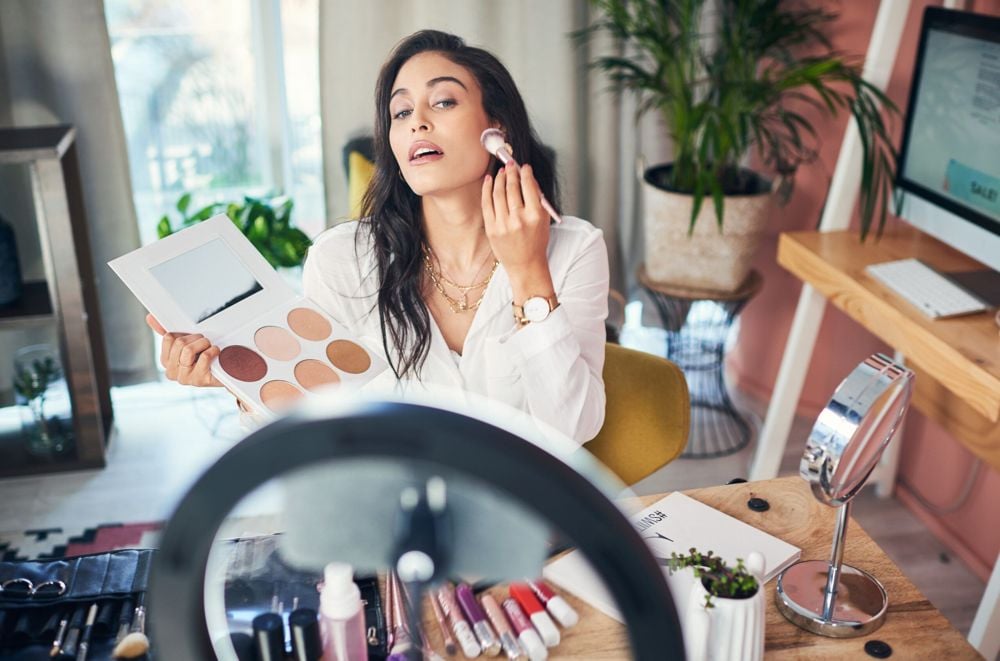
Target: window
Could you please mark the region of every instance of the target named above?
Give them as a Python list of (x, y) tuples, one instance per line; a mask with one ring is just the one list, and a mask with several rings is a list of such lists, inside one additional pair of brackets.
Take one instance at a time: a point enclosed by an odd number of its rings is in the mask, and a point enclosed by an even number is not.
[(295, 200), (293, 222), (312, 237), (325, 226), (319, 103), (318, 46), (318, 0), (104, 0), (131, 168), (133, 190), (143, 244), (156, 240), (156, 226), (163, 213), (175, 218), (174, 205), (184, 192), (192, 192), (192, 208), (218, 201), (239, 201), (245, 195), (287, 194)]

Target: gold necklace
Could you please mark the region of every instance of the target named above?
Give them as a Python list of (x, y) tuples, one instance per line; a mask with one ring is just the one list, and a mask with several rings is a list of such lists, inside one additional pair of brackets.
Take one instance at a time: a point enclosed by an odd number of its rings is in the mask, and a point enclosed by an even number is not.
[[(428, 247), (424, 248), (424, 266), (433, 285), (446, 301), (453, 313), (458, 313), (477, 310), (484, 299), (487, 287), (499, 265), (499, 261), (494, 259), (494, 264), (487, 278), (480, 283), (467, 286), (453, 285), (462, 291), (461, 299), (454, 298), (446, 292), (442, 279), (447, 280), (441, 273), (435, 271), (432, 265)], [(468, 291), (483, 286), (483, 292), (473, 304), (468, 303)]]
[[(486, 279), (478, 283), (474, 283), (469, 285), (461, 285), (451, 280), (446, 276), (441, 268), (434, 271), (432, 262), (433, 258), (433, 253), (426, 244), (423, 247), (425, 268), (430, 269), (440, 281), (449, 286), (462, 292), (463, 294), (471, 290), (486, 286), (492, 277), (493, 273), (492, 271)], [(488, 253), (475, 275), (478, 275), (489, 259), (490, 254)], [(493, 272), (499, 263), (498, 260), (494, 259)]]

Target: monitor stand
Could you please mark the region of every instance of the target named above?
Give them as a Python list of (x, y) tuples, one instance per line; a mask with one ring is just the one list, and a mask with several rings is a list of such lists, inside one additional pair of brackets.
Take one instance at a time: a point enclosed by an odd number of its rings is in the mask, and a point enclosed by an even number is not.
[(990, 269), (983, 270), (947, 273), (940, 273), (946, 278), (992, 308), (1000, 307), (1000, 272)]

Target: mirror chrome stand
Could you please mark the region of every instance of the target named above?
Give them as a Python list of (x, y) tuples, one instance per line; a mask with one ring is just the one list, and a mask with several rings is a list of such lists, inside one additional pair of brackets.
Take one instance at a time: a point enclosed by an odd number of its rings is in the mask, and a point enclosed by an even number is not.
[(888, 603), (886, 591), (877, 579), (862, 570), (842, 563), (847, 527), (851, 506), (850, 501), (839, 508), (830, 561), (815, 560), (799, 561), (780, 574), (777, 584), (776, 603), (781, 613), (794, 624), (812, 633), (841, 638), (863, 636), (877, 629), (883, 623)]
[(810, 632), (831, 637), (846, 638), (866, 635), (877, 629), (884, 621), (888, 600), (884, 587), (868, 573), (843, 563), (845, 541), (853, 499), (865, 484), (886, 446), (898, 431), (912, 394), (913, 372), (884, 355), (874, 354), (857, 366), (838, 387), (830, 401), (818, 417), (807, 441), (799, 473), (811, 486), (813, 494), (819, 502), (838, 509), (830, 561), (808, 560), (797, 562), (780, 574), (777, 585), (776, 602), (779, 610), (789, 621)]

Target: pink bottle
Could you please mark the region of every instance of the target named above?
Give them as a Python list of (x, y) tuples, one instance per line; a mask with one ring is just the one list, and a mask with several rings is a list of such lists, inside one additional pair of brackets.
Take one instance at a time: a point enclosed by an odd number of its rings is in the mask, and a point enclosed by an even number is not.
[(320, 618), (322, 633), (324, 661), (368, 661), (368, 651), (365, 628), (364, 610), (359, 589), (353, 580), (353, 571), (350, 565), (336, 562), (327, 564), (324, 571), (324, 583), (320, 596)]

